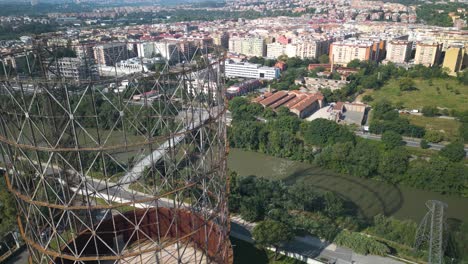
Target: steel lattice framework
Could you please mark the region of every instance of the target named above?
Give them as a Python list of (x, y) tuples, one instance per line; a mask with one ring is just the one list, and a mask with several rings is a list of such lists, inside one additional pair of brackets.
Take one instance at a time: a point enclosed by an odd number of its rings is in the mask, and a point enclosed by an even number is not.
[[(229, 240), (229, 224), (227, 197), (225, 107), (222, 70), (224, 54), (215, 48), (200, 45), (187, 48), (186, 44), (173, 45), (157, 63), (155, 73), (147, 73), (144, 69), (127, 74), (121, 74), (116, 66), (103, 66), (96, 57), (96, 47), (85, 45), (74, 47), (53, 47), (37, 44), (31, 49), (7, 55), (23, 59), (22, 65), (8, 65), (2, 56), (0, 92), (0, 142), (3, 161), (9, 166), (6, 175), (7, 186), (16, 198), (19, 211), (18, 223), (21, 235), (28, 245), (32, 263), (232, 263), (232, 251)], [(119, 44), (107, 43), (101, 45), (125, 47), (100, 53), (107, 61), (118, 62), (122, 58), (128, 58), (132, 43)], [(83, 69), (72, 77), (63, 71), (66, 64), (78, 60)]]
[(448, 205), (443, 202), (435, 200), (428, 200), (426, 204), (428, 211), (421, 222), (417, 231), (415, 247), (416, 249), (421, 248), (424, 243), (427, 243), (428, 249), (428, 264), (439, 264), (443, 263), (444, 255), (444, 250), (446, 242), (446, 238), (444, 234), (446, 227), (445, 216), (445, 212)]

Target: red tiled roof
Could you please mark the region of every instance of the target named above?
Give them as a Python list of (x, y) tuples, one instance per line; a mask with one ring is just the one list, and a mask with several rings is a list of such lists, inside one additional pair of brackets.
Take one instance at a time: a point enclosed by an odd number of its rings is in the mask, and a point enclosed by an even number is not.
[(298, 94), (294, 99), (286, 103), (284, 106), (291, 109), (291, 108), (302, 100), (306, 98), (306, 96), (302, 94)]
[(307, 99), (302, 100), (291, 108), (292, 109), (296, 110), (300, 112), (302, 111), (312, 104), (316, 101), (318, 101), (317, 95), (312, 95), (306, 98)]
[(252, 102), (257, 103), (258, 103), (263, 100), (271, 96), (274, 93), (268, 92), (264, 93), (263, 95), (261, 95), (258, 97), (252, 100)]
[(281, 106), (287, 102), (291, 100), (297, 96), (294, 94), (289, 94), (289, 95), (281, 99), (274, 103), (275, 104), (270, 105), (271, 108), (275, 109)]
[(261, 104), (265, 106), (269, 106), (279, 100), (288, 95), (287, 92), (283, 91), (279, 91), (271, 96), (259, 102)]
[(343, 102), (338, 102), (334, 105), (333, 110), (337, 110), (341, 111), (343, 108)]

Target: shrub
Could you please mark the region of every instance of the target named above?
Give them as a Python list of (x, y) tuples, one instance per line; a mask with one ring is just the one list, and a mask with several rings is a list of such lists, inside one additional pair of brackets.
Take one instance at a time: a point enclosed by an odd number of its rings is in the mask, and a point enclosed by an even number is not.
[(421, 140), (420, 145), (420, 146), (422, 149), (426, 149), (430, 148), (430, 146), (426, 140), (425, 139)]
[(433, 117), (439, 114), (439, 110), (436, 107), (432, 106), (425, 106), (422, 108), (422, 112), (423, 116), (429, 117)]
[(390, 249), (384, 244), (372, 238), (356, 232), (351, 232), (344, 230), (337, 235), (334, 241), (338, 245), (347, 247), (351, 249), (357, 253), (365, 255), (370, 254), (383, 256), (389, 253)]
[(433, 130), (428, 130), (423, 138), (429, 142), (433, 143), (437, 143), (441, 142), (444, 138), (444, 134), (438, 131)]

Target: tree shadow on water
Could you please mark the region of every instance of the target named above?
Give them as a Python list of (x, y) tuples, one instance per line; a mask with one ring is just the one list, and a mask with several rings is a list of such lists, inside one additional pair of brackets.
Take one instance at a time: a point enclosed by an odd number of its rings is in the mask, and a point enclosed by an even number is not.
[(269, 263), (268, 256), (265, 251), (257, 248), (254, 245), (239, 239), (231, 237), (231, 243), (233, 248), (234, 256), (234, 264), (255, 263), (261, 264), (265, 264)]
[(324, 169), (311, 167), (311, 168), (300, 169), (289, 175), (283, 180), (286, 184), (291, 185), (298, 183), (310, 186), (319, 190), (333, 192), (337, 194), (347, 201), (347, 206), (355, 207), (360, 214), (366, 217), (370, 218), (377, 214), (382, 214), (389, 216), (397, 212), (402, 206), (404, 202), (404, 198), (400, 188), (397, 185), (374, 180), (361, 178), (353, 176), (347, 176), (325, 170)]

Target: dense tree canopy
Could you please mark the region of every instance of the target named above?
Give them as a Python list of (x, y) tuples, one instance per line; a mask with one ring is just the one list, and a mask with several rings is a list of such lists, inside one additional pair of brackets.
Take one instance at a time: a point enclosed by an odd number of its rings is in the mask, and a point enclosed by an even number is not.
[[(244, 98), (231, 101), (230, 108), (233, 113), (234, 119), (228, 134), (230, 146), (295, 160), (311, 162), (334, 171), (361, 177), (379, 178), (394, 183), (440, 192), (461, 195), (466, 192), (465, 182), (463, 174), (468, 174), (468, 169), (455, 164), (447, 177), (441, 177), (438, 169), (427, 169), (438, 166), (445, 168), (462, 157), (462, 151), (459, 146), (454, 152), (450, 147), (442, 153), (450, 158), (441, 163), (436, 161), (437, 156), (428, 161), (416, 159), (409, 161), (410, 156), (406, 150), (401, 146), (402, 140), (401, 134), (412, 136), (424, 136), (425, 130), (420, 127), (411, 125), (407, 119), (399, 117), (398, 113), (390, 103), (383, 101), (376, 104), (373, 113), (374, 117), (371, 122), (371, 132), (384, 133), (382, 143), (358, 138), (347, 127), (325, 119), (317, 119), (311, 122), (303, 121), (286, 111), (277, 113), (271, 112), (271, 109), (256, 106)], [(269, 112), (267, 122), (260, 121), (254, 116), (265, 116)], [(262, 214), (263, 210), (256, 210), (253, 215)], [(465, 116), (460, 114), (459, 120), (464, 120)], [(247, 201), (252, 204), (257, 201)], [(311, 206), (306, 203), (304, 206)]]
[(277, 255), (279, 246), (283, 243), (288, 241), (292, 239), (294, 235), (289, 226), (283, 223), (277, 221), (271, 220), (264, 220), (266, 221), (259, 222), (254, 228), (252, 232), (253, 238), (257, 244), (263, 247), (267, 247), (271, 246), (275, 248), (275, 260)]
[(0, 230), (0, 239), (7, 233), (13, 230), (16, 225), (16, 205), (12, 195), (7, 191), (7, 189), (4, 176), (3, 177), (3, 172), (0, 172)]
[(387, 131), (382, 134), (382, 141), (387, 149), (390, 150), (402, 145), (403, 145), (402, 136), (399, 134), (393, 131)]
[(465, 158), (466, 154), (463, 144), (456, 142), (458, 143), (451, 143), (447, 145), (440, 151), (440, 155), (448, 159), (453, 162), (457, 162), (462, 160)]
[(345, 127), (337, 124), (328, 120), (322, 119), (317, 119), (310, 122), (304, 124), (302, 132), (304, 136), (305, 142), (312, 145), (320, 146), (324, 146), (334, 144), (340, 142), (354, 141), (354, 135)]

